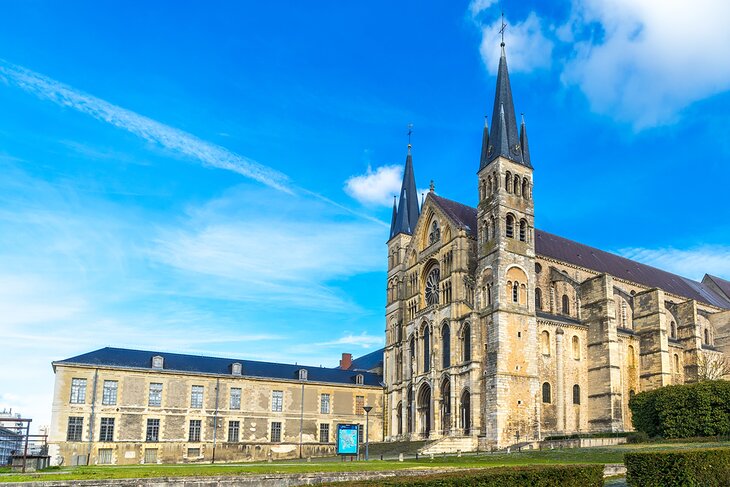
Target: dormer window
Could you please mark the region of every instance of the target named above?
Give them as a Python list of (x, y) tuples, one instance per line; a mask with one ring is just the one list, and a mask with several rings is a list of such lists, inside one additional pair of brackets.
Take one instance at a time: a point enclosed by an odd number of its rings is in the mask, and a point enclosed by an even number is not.
[(153, 356), (152, 359), (152, 368), (155, 369), (163, 369), (164, 367), (164, 359), (163, 357), (158, 355), (159, 356)]
[(355, 381), (357, 385), (363, 385), (364, 383), (364, 376), (361, 374), (357, 374), (355, 378)]
[(306, 381), (308, 377), (308, 371), (305, 369), (301, 369), (298, 371), (299, 379), (300, 380)]
[(239, 363), (233, 363), (231, 367), (231, 371), (232, 375), (237, 376), (241, 376), (242, 374), (242, 365)]

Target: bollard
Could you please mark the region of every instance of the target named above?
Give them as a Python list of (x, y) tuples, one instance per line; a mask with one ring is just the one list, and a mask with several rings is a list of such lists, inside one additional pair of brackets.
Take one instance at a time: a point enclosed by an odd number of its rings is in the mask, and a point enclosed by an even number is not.
[(434, 461), (432, 460), (434, 460), (434, 455), (432, 452), (430, 455), (430, 460)]
[(308, 456), (307, 459), (307, 463), (311, 463), (311, 456)]
[(417, 461), (418, 459), (418, 454), (416, 451), (415, 458)]
[(398, 461), (401, 462), (405, 461), (404, 460), (403, 453), (399, 453)]
[(506, 453), (509, 454), (510, 454), (510, 447), (508, 447)]
[(460, 449), (457, 449), (457, 457), (459, 457), (459, 459), (462, 455), (462, 453)]
[(380, 454), (380, 460), (383, 461), (383, 454)]

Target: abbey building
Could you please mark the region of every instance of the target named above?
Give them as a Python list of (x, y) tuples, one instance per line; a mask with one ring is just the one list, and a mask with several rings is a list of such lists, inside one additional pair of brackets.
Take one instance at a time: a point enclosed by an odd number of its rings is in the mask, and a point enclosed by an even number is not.
[(388, 273), (384, 365), (386, 437), (390, 440), (457, 438), (465, 448), (503, 446), (534, 441), (550, 435), (632, 430), (628, 400), (639, 391), (722, 376), (725, 357), (730, 351), (730, 282), (708, 275), (700, 283), (535, 229), (534, 225), (533, 168), (524, 120), (518, 132), (504, 48), (499, 64), (491, 130), (485, 125), (476, 181), (480, 201), (475, 209), (430, 193), (419, 208), (410, 145), (398, 205), (394, 206), (388, 248)]

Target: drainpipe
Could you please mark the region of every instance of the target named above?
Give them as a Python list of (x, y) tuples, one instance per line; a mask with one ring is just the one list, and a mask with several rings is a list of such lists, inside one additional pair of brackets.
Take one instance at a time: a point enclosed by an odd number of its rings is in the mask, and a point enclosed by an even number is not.
[(219, 384), (220, 379), (218, 377), (216, 380), (215, 411), (214, 412), (214, 426), (213, 445), (212, 458), (211, 463), (213, 464), (215, 461), (216, 448), (217, 430), (217, 420), (219, 405)]
[(90, 457), (92, 449), (93, 440), (93, 436), (95, 416), (95, 408), (97, 392), (98, 368), (95, 371), (93, 382), (93, 386), (91, 410), (89, 432), (88, 442), (87, 459), (87, 465), (90, 464)]

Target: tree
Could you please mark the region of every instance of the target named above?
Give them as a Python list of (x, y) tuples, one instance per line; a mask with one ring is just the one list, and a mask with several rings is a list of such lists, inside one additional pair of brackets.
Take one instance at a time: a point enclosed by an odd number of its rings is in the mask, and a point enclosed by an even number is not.
[(698, 358), (698, 381), (709, 381), (722, 379), (730, 374), (730, 363), (724, 354), (716, 353), (701, 353)]

